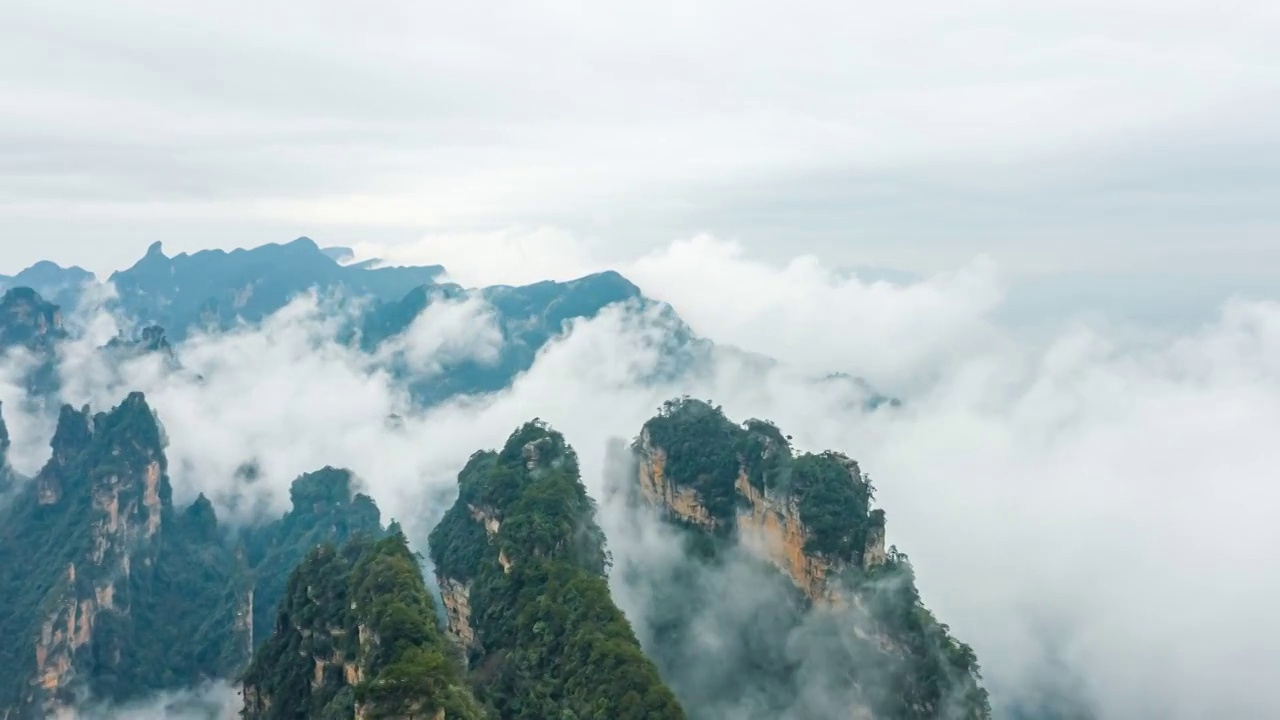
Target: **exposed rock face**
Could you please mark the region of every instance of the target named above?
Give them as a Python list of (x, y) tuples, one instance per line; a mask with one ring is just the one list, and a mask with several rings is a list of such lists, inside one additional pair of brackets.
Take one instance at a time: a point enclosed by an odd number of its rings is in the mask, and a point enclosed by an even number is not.
[(681, 486), (671, 480), (665, 473), (667, 454), (664, 449), (653, 444), (647, 429), (642, 431), (638, 454), (639, 462), (639, 488), (644, 500), (653, 506), (662, 508), (679, 520), (710, 529), (717, 528), (717, 521), (702, 503), (696, 491), (691, 488)]
[(442, 600), (446, 613), (446, 627), (451, 636), (457, 639), (461, 645), (469, 649), (474, 648), (476, 644), (475, 630), (471, 623), (471, 611), (470, 600), (471, 582), (463, 583), (457, 580), (445, 577), (441, 579)]
[(189, 686), (209, 677), (231, 677), (248, 659), (252, 641), (252, 581), (223, 542), (210, 501), (202, 497), (181, 512), (173, 509), (161, 425), (141, 394), (134, 394), (108, 413), (62, 408), (49, 461), (33, 481), (19, 489), (0, 513), (0, 635), (13, 640), (0, 646), (0, 715), (18, 719), (55, 716), (88, 697), (104, 702), (125, 702), (163, 690)]
[[(794, 454), (787, 437), (770, 423), (752, 419), (738, 426), (711, 404), (684, 398), (669, 402), (643, 428), (632, 447), (635, 475), (620, 491), (679, 526), (690, 553), (686, 561), (647, 567), (643, 558), (633, 561), (631, 582), (663, 600), (640, 610), (654, 636), (649, 649), (680, 694), (694, 699), (709, 716), (741, 716), (751, 720), (776, 717), (801, 717), (829, 720), (931, 719), (941, 717), (981, 720), (991, 716), (972, 650), (954, 640), (921, 603), (907, 557), (885, 547), (885, 512), (872, 508), (874, 489), (855, 461), (839, 452)], [(723, 650), (682, 639), (704, 627), (723, 628)], [(720, 605), (726, 582), (751, 587), (750, 597)], [(744, 616), (766, 619), (737, 635)], [(743, 703), (744, 690), (759, 692), (754, 702)]]
[[(750, 481), (746, 459), (738, 459), (734, 487), (739, 499), (735, 514), (725, 519), (714, 517), (695, 489), (680, 478), (671, 478), (666, 471), (668, 452), (654, 442), (647, 426), (641, 433), (636, 446), (639, 495), (647, 504), (680, 521), (710, 530), (728, 530), (746, 546), (784, 572), (810, 601), (842, 603), (842, 593), (830, 580), (852, 564), (868, 567), (883, 564), (886, 557), (884, 529), (882, 523), (867, 535), (867, 544), (856, 557), (840, 557), (805, 549), (814, 536), (802, 520), (798, 498), (794, 495), (758, 487)], [(851, 485), (864, 482), (855, 462), (839, 456), (844, 460)]]
[[(35, 693), (28, 695), (28, 705), (49, 715), (66, 707), (79, 683), (80, 667), (121, 663), (120, 637), (104, 644), (94, 642), (104, 613), (127, 618), (131, 610), (130, 583), (139, 566), (150, 572), (158, 549), (156, 544), (169, 493), (158, 429), (142, 395), (134, 394), (111, 413), (92, 419), (87, 410), (79, 412), (63, 408), (50, 462), (37, 479), (36, 501), (44, 507), (88, 501), (87, 533), (66, 567), (64, 578), (48, 594), (43, 605), (52, 609), (42, 622), (34, 650)], [(112, 459), (110, 463), (86, 468), (86, 455)], [(93, 659), (80, 660), (88, 646), (94, 646)]]
[[(72, 702), (89, 698), (108, 703), (123, 703), (159, 692), (189, 687), (210, 678), (235, 678), (249, 662), (256, 644), (269, 637), (288, 574), (313, 547), (361, 533), (380, 538), (384, 531), (373, 500), (357, 492), (350, 472), (329, 468), (299, 477), (291, 489), (294, 508), (282, 518), (240, 531), (234, 545), (218, 525), (212, 502), (202, 496), (185, 509), (173, 508), (160, 423), (140, 394), (134, 394), (107, 414), (63, 407), (48, 462), (35, 479), (19, 488), (0, 510), (0, 637), (12, 639), (0, 646), (0, 719), (25, 720), (69, 712)], [(321, 653), (322, 672), (364, 677), (352, 667), (336, 667)]]
[(838, 562), (821, 556), (806, 554), (804, 547), (808, 533), (799, 516), (798, 508), (794, 500), (772, 497), (752, 486), (748, 481), (746, 473), (741, 472), (736, 486), (747, 502), (747, 506), (739, 510), (736, 516), (738, 537), (744, 544), (779, 568), (812, 601), (833, 601), (839, 599), (838, 589), (828, 586), (827, 578), (837, 567)]
[(314, 549), (290, 576), (285, 598), (280, 606), (272, 636), (258, 651), (244, 677), (244, 719), (271, 720), (301, 717), (332, 718), (453, 718), (469, 720), (483, 715), (470, 691), (461, 684), (461, 660), (436, 623), (435, 608), (403, 533), (394, 524), (384, 539), (358, 536), (339, 551), (328, 545)]
[(445, 606), (449, 635), (466, 650), (475, 675), (477, 697), (493, 708), (497, 717), (597, 717), (683, 720), (684, 713), (641, 648), (628, 621), (612, 600), (606, 576), (610, 560), (596, 517), (596, 506), (581, 481), (577, 457), (562, 435), (535, 419), (515, 431), (501, 450), (476, 452), (459, 475), (459, 497), (430, 535), (429, 545)]

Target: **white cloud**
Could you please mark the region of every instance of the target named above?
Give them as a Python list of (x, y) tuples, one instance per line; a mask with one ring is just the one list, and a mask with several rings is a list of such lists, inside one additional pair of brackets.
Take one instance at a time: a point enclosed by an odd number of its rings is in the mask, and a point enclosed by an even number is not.
[[(406, 521), (419, 539), (439, 508), (429, 509), (474, 449), (499, 446), (516, 425), (537, 415), (550, 422), (578, 449), (592, 494), (602, 495), (608, 441), (633, 436), (662, 400), (682, 391), (713, 398), (734, 418), (772, 418), (804, 448), (846, 450), (872, 475), (888, 515), (890, 540), (913, 557), (925, 601), (977, 652), (998, 703), (1013, 697), (1050, 651), (1065, 656), (1108, 718), (1266, 717), (1280, 711), (1268, 683), (1278, 671), (1268, 613), (1280, 599), (1280, 540), (1267, 512), (1277, 501), (1273, 431), (1280, 426), (1280, 305), (1233, 302), (1216, 322), (1178, 337), (1129, 337), (1109, 328), (1083, 325), (1043, 341), (1011, 335), (987, 319), (999, 296), (983, 265), (906, 286), (869, 285), (831, 273), (810, 258), (769, 266), (730, 246), (702, 239), (675, 245), (632, 266), (654, 296), (668, 297), (705, 335), (780, 356), (790, 364), (763, 371), (726, 356), (708, 376), (657, 388), (640, 384), (658, 362), (656, 316), (641, 319), (617, 309), (575, 326), (567, 339), (550, 345), (508, 391), (482, 400), (455, 401), (422, 413), (364, 356), (333, 344), (337, 323), (316, 298), (302, 298), (257, 329), (194, 338), (180, 350), (185, 370), (175, 374), (129, 365), (117, 386), (77, 388), (100, 407), (119, 400), (126, 388), (146, 390), (169, 432), (171, 469), (179, 499), (203, 490), (223, 506), (239, 491), (233, 473), (244, 460), (259, 459), (264, 477), (251, 491), (278, 512), (293, 476), (331, 463), (357, 471), (386, 512)], [(856, 402), (808, 379), (814, 369), (838, 370), (910, 381), (904, 408), (865, 415)], [(445, 310), (421, 347), (426, 362), (435, 348), (474, 347), (476, 307), (463, 304)], [(618, 556), (644, 549), (614, 541)], [(1056, 644), (1044, 647), (1045, 627)]]
[(498, 359), (504, 338), (497, 325), (492, 308), (478, 295), (471, 295), (460, 300), (443, 300), (432, 303), (410, 323), (404, 331), (381, 344), (377, 351), (377, 357), (385, 362), (398, 360), (417, 377), (426, 378), (438, 375), (446, 366), (470, 360), (483, 364), (491, 364)]

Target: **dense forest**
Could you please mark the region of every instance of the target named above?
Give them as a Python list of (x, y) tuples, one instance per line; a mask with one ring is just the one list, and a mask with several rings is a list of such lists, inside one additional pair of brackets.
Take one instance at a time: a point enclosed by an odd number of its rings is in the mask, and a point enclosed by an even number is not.
[(248, 661), (254, 646), (267, 638), (289, 573), (318, 542), (343, 542), (354, 534), (381, 535), (380, 513), (369, 498), (358, 493), (351, 473), (330, 468), (298, 478), (293, 485), (293, 509), (283, 517), (235, 533), (220, 527), (212, 503), (202, 496), (185, 508), (174, 507), (164, 452), (164, 430), (143, 396), (135, 393), (110, 412), (98, 413), (63, 407), (51, 446), (51, 459), (35, 478), (24, 482), (0, 515), (0, 635), (18, 640), (0, 644), (0, 666), (9, 669), (0, 679), (0, 708), (15, 711), (15, 717), (42, 717), (53, 709), (73, 704), (83, 692), (108, 703), (135, 700), (158, 691), (192, 686), (208, 679), (234, 677)]
[[(688, 509), (667, 505), (663, 495), (646, 495), (631, 487), (632, 500), (653, 506), (685, 536), (685, 561), (657, 568), (629, 568), (634, 585), (662, 601), (649, 603), (643, 623), (653, 631), (646, 646), (679, 696), (704, 698), (699, 707), (721, 707), (735, 701), (729, 676), (759, 692), (754, 717), (834, 717), (835, 707), (862, 708), (876, 718), (980, 720), (991, 716), (974, 651), (954, 638), (921, 602), (908, 556), (884, 545), (885, 512), (872, 507), (875, 489), (854, 460), (835, 452), (795, 454), (790, 439), (769, 421), (732, 422), (713, 404), (685, 397), (667, 402), (645, 426), (634, 445), (637, 465), (653, 484), (691, 492), (715, 523), (709, 528), (687, 520)], [(725, 645), (744, 648), (734, 656), (710, 653), (690, 640), (696, 628), (709, 624), (726, 629)], [(734, 608), (715, 605), (725, 575), (754, 588), (755, 596)], [(722, 659), (732, 671), (688, 673)], [(751, 636), (740, 633), (744, 617), (751, 618)], [(824, 693), (834, 701), (823, 707), (813, 705)]]
[(243, 678), (245, 706), (241, 716), (254, 720), (281, 720), (299, 718), (334, 720), (419, 717), (473, 720), (487, 716), (466, 685), (465, 661), (460, 650), (439, 627), (436, 606), (423, 581), (418, 556), (410, 550), (404, 533), (394, 523), (384, 539), (359, 534), (340, 549), (326, 543), (309, 553), (290, 578), (276, 617), (273, 636), (259, 648)]
[(605, 574), (610, 562), (602, 533), (595, 520), (595, 504), (580, 481), (577, 457), (561, 435), (536, 420), (519, 428), (500, 451), (475, 453), (459, 477), (459, 498), (430, 537), (431, 556), (443, 586), (459, 588), (469, 606), (462, 635), (474, 635), (470, 646), (478, 693), (499, 718), (529, 720), (548, 718), (606, 719), (684, 718), (683, 711), (641, 650), (631, 626), (612, 600)]
[[(537, 420), (519, 427), (500, 450), (474, 453), (458, 476), (458, 498), (431, 534), (428, 551), (441, 586), (441, 609), (425, 589), (417, 557), (397, 525), (384, 529), (379, 509), (350, 471), (329, 466), (295, 479), (287, 513), (229, 527), (203, 495), (186, 505), (174, 504), (163, 424), (139, 392), (106, 413), (59, 405), (58, 350), (69, 338), (60, 309), (29, 288), (12, 288), (0, 300), (0, 352), (23, 359), (21, 384), (28, 403), (59, 412), (49, 460), (32, 479), (19, 477), (8, 467), (8, 428), (0, 423), (0, 636), (16, 639), (0, 646), (0, 715), (12, 720), (47, 716), (90, 698), (102, 704), (128, 703), (213, 680), (247, 680), (248, 717), (379, 717), (408, 715), (573, 720), (592, 718), (844, 718), (852, 710), (877, 718), (985, 718), (990, 714), (974, 656), (922, 603), (907, 556), (885, 545), (886, 514), (875, 506), (875, 489), (856, 462), (837, 452), (797, 453), (789, 436), (767, 420), (732, 423), (718, 406), (684, 397), (669, 401), (643, 428), (634, 450), (656, 483), (694, 498), (699, 522), (648, 496), (683, 544), (683, 554), (661, 566), (614, 568), (593, 500), (585, 491), (576, 454), (561, 435)], [(145, 322), (97, 350), (108, 363), (159, 353), (167, 371), (181, 370), (180, 349), (154, 321), (173, 323), (177, 342), (188, 332), (260, 321), (306, 287), (355, 290), (366, 298), (340, 341), (380, 357), (421, 408), (456, 395), (501, 390), (574, 319), (592, 317), (612, 303), (664, 311), (663, 357), (655, 377), (677, 378), (706, 348), (680, 320), (614, 272), (568, 282), (482, 289), (502, 344), (496, 362), (450, 365), (440, 378), (418, 378), (384, 352), (431, 303), (461, 300), (471, 292), (439, 281), (440, 268), (341, 268), (312, 242), (302, 241), (250, 251), (166, 256), (156, 246), (135, 267), (116, 275), (123, 288), (119, 302)], [(648, 599), (626, 618), (611, 593), (611, 584)], [(258, 469), (247, 463), (236, 479), (253, 483)]]

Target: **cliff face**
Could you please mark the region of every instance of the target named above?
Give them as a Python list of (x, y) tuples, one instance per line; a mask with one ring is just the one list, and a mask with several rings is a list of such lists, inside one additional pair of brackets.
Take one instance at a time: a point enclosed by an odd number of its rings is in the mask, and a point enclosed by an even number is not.
[(273, 635), (256, 653), (244, 680), (244, 717), (253, 720), (304, 717), (331, 719), (375, 718), (444, 718), (464, 720), (484, 715), (465, 685), (461, 658), (436, 624), (435, 608), (407, 541), (395, 526), (382, 541), (359, 535), (339, 551), (328, 545), (314, 549), (290, 576), (286, 595), (277, 613)]
[(595, 505), (581, 483), (576, 455), (560, 434), (536, 420), (515, 431), (501, 451), (476, 452), (459, 476), (459, 498), (430, 536), (430, 548), (443, 596), (450, 635), (469, 652), (480, 698), (495, 708), (499, 718), (558, 717), (607, 717), (625, 720), (684, 718), (683, 712), (640, 648), (632, 629), (611, 598), (605, 576), (610, 561), (595, 516)]
[[(105, 671), (128, 676), (134, 663), (133, 647), (127, 635), (138, 591), (156, 572), (164, 524), (172, 512), (160, 428), (141, 394), (135, 394), (109, 413), (93, 416), (86, 410), (62, 409), (49, 463), (23, 495), (15, 499), (1, 544), (15, 566), (0, 587), (12, 604), (2, 622), (20, 637), (34, 635), (27, 651), (14, 658), (22, 675), (31, 679), (26, 688), (11, 687), (8, 700), (29, 712), (55, 712), (67, 704), (86, 678)], [(53, 575), (33, 614), (24, 613), (23, 601), (41, 582), (40, 577)]]
[[(638, 492), (643, 501), (679, 523), (731, 536), (784, 572), (811, 602), (844, 602), (838, 583), (829, 582), (852, 566), (868, 570), (884, 563), (886, 556), (883, 516), (873, 514), (854, 503), (842, 509), (849, 512), (847, 533), (860, 535), (864, 543), (843, 553), (816, 547), (824, 538), (804, 521), (799, 487), (773, 488), (764, 482), (762, 464), (770, 458), (787, 462), (775, 462), (778, 476), (790, 478), (790, 447), (779, 435), (747, 429), (738, 429), (744, 436), (732, 441), (736, 445), (725, 453), (734, 496), (730, 511), (714, 514), (691, 478), (672, 477), (668, 470), (668, 451), (655, 440), (651, 425), (645, 425), (635, 445), (638, 471)], [(856, 463), (845, 456), (831, 452), (823, 457), (837, 469), (834, 482), (844, 482), (857, 493), (870, 493)], [(751, 458), (735, 448), (754, 448), (760, 455)], [(753, 463), (763, 482), (752, 482)]]
[(5, 292), (0, 298), (0, 352), (6, 362), (11, 362), (24, 370), (22, 382), (28, 394), (41, 395), (55, 390), (58, 385), (55, 348), (59, 342), (67, 337), (60, 308), (44, 299), (35, 291), (27, 287), (16, 287)]
[(58, 480), (80, 481), (66, 490), (77, 495), (76, 500), (89, 499), (90, 517), (85, 547), (79, 557), (67, 565), (65, 582), (45, 600), (56, 608), (44, 620), (35, 650), (38, 684), (46, 710), (60, 706), (69, 699), (77, 678), (77, 657), (81, 650), (98, 639), (108, 665), (121, 662), (120, 649), (105, 638), (96, 638), (98, 628), (106, 622), (103, 613), (127, 617), (131, 610), (130, 587), (135, 564), (150, 572), (157, 551), (156, 540), (169, 491), (162, 469), (164, 460), (154, 419), (140, 394), (132, 396), (112, 413), (101, 418), (101, 454), (116, 461), (111, 465), (94, 467), (87, 478), (78, 477), (68, 469), (70, 449), (88, 439), (92, 449), (96, 423), (85, 413), (64, 416), (67, 420), (66, 434), (54, 445), (61, 448), (47, 472), (41, 474), (40, 503), (53, 506), (67, 498)]
[(59, 307), (44, 300), (35, 290), (25, 287), (9, 289), (0, 299), (0, 349), (18, 346), (23, 346), (31, 350), (46, 349), (59, 339), (65, 337), (62, 314)]
[(642, 430), (641, 441), (638, 447), (639, 467), (639, 489), (645, 501), (653, 506), (662, 508), (673, 517), (696, 526), (708, 529), (716, 529), (720, 523), (703, 504), (697, 492), (689, 487), (683, 487), (672, 481), (666, 473), (667, 452), (653, 443), (647, 430)]
[[(760, 703), (764, 717), (853, 718), (988, 718), (990, 711), (971, 649), (953, 639), (920, 601), (906, 556), (886, 548), (885, 513), (872, 507), (874, 489), (854, 460), (837, 452), (794, 454), (788, 437), (771, 424), (753, 419), (738, 426), (709, 404), (685, 398), (667, 403), (643, 428), (632, 448), (637, 470), (629, 494), (679, 528), (711, 557), (704, 566), (695, 558), (677, 568), (652, 568), (647, 592), (666, 599), (648, 610), (655, 654), (665, 675), (676, 679), (679, 688), (705, 700), (709, 694), (741, 695), (741, 687), (769, 687)], [(744, 664), (736, 678), (722, 677), (704, 667), (726, 659), (684, 640), (706, 622), (725, 629), (739, 626), (742, 608), (718, 610), (720, 589), (703, 581), (744, 552), (774, 570), (802, 598), (793, 611), (786, 602), (765, 601), (751, 613), (770, 613), (771, 620), (741, 638), (728, 633), (720, 642), (754, 647), (761, 658), (776, 655), (773, 668), (766, 660)], [(767, 577), (752, 574), (751, 592), (765, 596), (775, 592)], [(688, 675), (716, 676), (715, 686), (685, 682)], [(812, 701), (814, 685), (824, 688), (822, 704)], [(794, 659), (798, 636), (805, 638), (801, 660)]]
[(142, 396), (136, 393), (107, 414), (63, 407), (47, 464), (33, 480), (21, 486), (0, 510), (0, 637), (10, 638), (0, 648), (0, 718), (35, 718), (66, 711), (85, 696), (104, 702), (125, 702), (159, 691), (188, 687), (210, 678), (234, 678), (248, 663), (255, 645), (269, 637), (288, 574), (315, 545), (363, 532), (380, 537), (382, 530), (377, 507), (356, 489), (351, 473), (330, 468), (298, 478), (293, 487), (294, 508), (282, 518), (233, 534), (219, 528), (212, 503), (202, 496), (186, 508), (173, 508), (161, 426)]

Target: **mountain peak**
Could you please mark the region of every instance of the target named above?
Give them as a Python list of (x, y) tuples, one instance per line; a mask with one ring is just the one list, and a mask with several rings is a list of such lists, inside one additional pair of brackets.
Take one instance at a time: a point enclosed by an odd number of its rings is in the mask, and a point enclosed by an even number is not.
[(284, 246), (296, 250), (302, 250), (313, 251), (318, 253), (322, 251), (314, 240), (302, 235)]
[(162, 241), (154, 241), (148, 248), (144, 256), (144, 259), (153, 258), (158, 258), (165, 259), (166, 257), (163, 250), (163, 245)]

